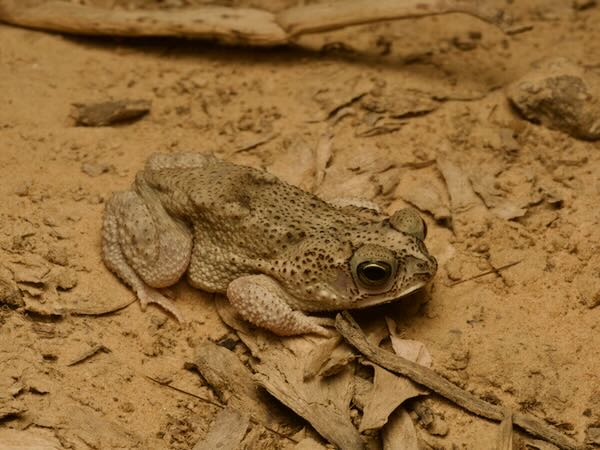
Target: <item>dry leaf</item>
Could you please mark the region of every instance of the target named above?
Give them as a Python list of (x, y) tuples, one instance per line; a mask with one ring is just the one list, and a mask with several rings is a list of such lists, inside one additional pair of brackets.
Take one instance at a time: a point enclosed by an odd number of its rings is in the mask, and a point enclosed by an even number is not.
[(219, 412), (212, 423), (207, 436), (193, 447), (193, 450), (212, 450), (216, 449), (223, 450), (236, 450), (240, 448), (240, 444), (245, 436), (249, 423), (249, 416), (232, 407), (228, 407)]
[(385, 319), (390, 334), (390, 338), (393, 350), (399, 356), (428, 368), (430, 368), (432, 364), (432, 357), (431, 355), (423, 343), (415, 340), (403, 339), (398, 335), (396, 324), (391, 318), (387, 317)]
[(247, 413), (265, 426), (269, 426), (275, 418), (272, 404), (270, 404), (269, 397), (260, 392), (251, 372), (239, 359), (234, 353), (210, 341), (206, 341), (197, 347), (194, 361), (187, 364), (196, 368), (215, 391), (219, 398), (230, 406)]
[(366, 361), (362, 364), (373, 366), (375, 372), (374, 379), (373, 388), (367, 396), (363, 411), (363, 417), (360, 426), (360, 431), (362, 431), (381, 428), (387, 421), (390, 414), (407, 399), (427, 393), (428, 392), (408, 379), (394, 374), (375, 364)]
[(444, 177), (450, 198), (453, 214), (464, 212), (480, 204), (472, 188), (468, 178), (458, 165), (453, 162), (445, 156), (439, 156), (437, 159), (437, 166)]
[(417, 435), (413, 422), (408, 412), (402, 408), (399, 408), (391, 415), (386, 425), (382, 430), (383, 450), (419, 450)]
[(281, 144), (277, 150), (277, 157), (271, 165), (266, 168), (270, 173), (287, 182), (310, 192), (315, 188), (315, 158), (314, 151), (310, 143), (301, 134), (294, 134), (283, 139)]
[(431, 213), (436, 221), (441, 222), (448, 221), (451, 217), (451, 215), (448, 203), (440, 189), (442, 189), (431, 175), (423, 177), (423, 171), (419, 171), (414, 173), (405, 173), (396, 187), (394, 193), (394, 197), (398, 197), (411, 204), (420, 210)]

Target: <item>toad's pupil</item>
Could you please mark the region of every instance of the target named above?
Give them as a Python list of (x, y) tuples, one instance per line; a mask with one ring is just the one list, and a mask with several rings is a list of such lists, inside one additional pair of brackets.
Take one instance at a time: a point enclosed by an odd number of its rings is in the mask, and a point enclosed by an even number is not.
[(360, 269), (365, 281), (376, 284), (386, 281), (388, 278), (390, 273), (390, 269), (389, 265), (382, 263), (365, 263)]

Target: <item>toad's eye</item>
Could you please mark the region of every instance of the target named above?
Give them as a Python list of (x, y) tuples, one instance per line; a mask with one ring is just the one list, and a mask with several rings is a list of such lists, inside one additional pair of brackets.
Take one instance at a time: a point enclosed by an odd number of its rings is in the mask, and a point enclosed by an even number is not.
[(351, 261), (351, 265), (352, 275), (356, 284), (361, 290), (366, 291), (370, 294), (382, 293), (388, 291), (393, 285), (398, 267), (396, 258), (394, 252), (387, 248), (376, 244), (365, 244), (356, 250), (353, 255)]
[(392, 267), (387, 263), (383, 261), (366, 261), (359, 264), (357, 268), (357, 275), (361, 283), (367, 287), (378, 287), (387, 283), (392, 275)]

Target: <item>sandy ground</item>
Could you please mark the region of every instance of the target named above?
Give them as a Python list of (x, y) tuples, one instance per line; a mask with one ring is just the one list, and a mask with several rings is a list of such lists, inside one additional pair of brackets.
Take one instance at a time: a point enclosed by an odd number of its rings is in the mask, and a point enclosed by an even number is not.
[[(430, 194), (438, 215), (424, 211), (429, 227), (428, 246), (441, 265), (423, 305), (405, 308), (396, 318), (403, 336), (423, 342), (432, 354), (436, 371), (483, 398), (535, 414), (582, 443), (600, 424), (600, 145), (525, 121), (508, 103), (504, 88), (542, 58), (562, 55), (600, 75), (600, 6), (580, 10), (560, 1), (512, 2), (501, 4), (524, 28), (510, 36), (472, 17), (453, 15), (369, 25), (311, 37), (305, 44), (327, 50), (228, 48), (204, 42), (75, 38), (0, 25), (0, 275), (2, 291), (0, 318), (0, 429), (23, 429), (57, 442), (57, 448), (120, 448), (189, 449), (205, 435), (219, 408), (151, 381), (148, 376), (211, 400), (215, 396), (197, 373), (184, 368), (199, 343), (208, 338), (217, 341), (233, 337), (216, 313), (212, 296), (192, 289), (184, 280), (172, 288), (172, 295), (191, 323), (183, 328), (155, 306), (142, 313), (137, 302), (108, 315), (93, 315), (133, 301), (133, 294), (103, 266), (100, 254), (100, 225), (104, 202), (114, 190), (126, 189), (150, 153), (197, 150), (268, 170), (323, 197), (352, 196), (374, 200), (390, 211)], [(446, 433), (435, 435), (418, 425), (422, 448), (492, 448), (497, 427), (434, 397), (430, 406), (449, 425)], [(69, 117), (72, 103), (126, 98), (152, 100), (151, 112), (139, 121), (113, 127), (76, 127)], [(449, 161), (470, 179), (485, 178), (500, 203), (521, 211), (509, 220), (483, 204), (479, 195), (470, 211), (450, 211), (447, 185), (436, 161)], [(321, 184), (315, 181), (313, 153), (325, 136), (331, 136), (331, 157)], [(293, 448), (292, 442), (259, 426), (253, 448)], [(363, 93), (338, 120), (326, 119), (329, 112)], [(372, 114), (384, 114), (391, 125), (372, 134)], [(291, 435), (305, 424), (290, 412), (295, 425), (285, 432)], [(525, 448), (530, 438), (520, 433), (516, 448)], [(454, 284), (490, 270), (489, 275)], [(100, 350), (72, 365), (92, 350)]]

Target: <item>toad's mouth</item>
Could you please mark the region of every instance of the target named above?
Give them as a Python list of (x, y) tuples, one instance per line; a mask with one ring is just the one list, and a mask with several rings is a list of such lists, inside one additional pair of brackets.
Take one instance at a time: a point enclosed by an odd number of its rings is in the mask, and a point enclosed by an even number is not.
[(380, 305), (393, 302), (418, 290), (426, 286), (430, 278), (424, 280), (416, 283), (403, 291), (397, 292), (393, 289), (385, 293), (371, 294), (366, 294), (360, 300), (356, 306), (353, 306), (353, 309), (359, 309), (366, 308), (371, 306)]

